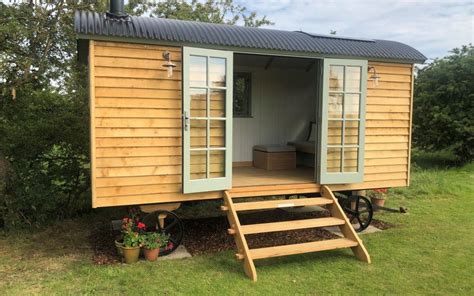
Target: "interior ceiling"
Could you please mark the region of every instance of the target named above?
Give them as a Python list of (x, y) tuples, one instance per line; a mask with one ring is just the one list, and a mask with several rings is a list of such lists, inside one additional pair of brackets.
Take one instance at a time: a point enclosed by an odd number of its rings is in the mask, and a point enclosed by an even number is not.
[(265, 68), (268, 64), (269, 69), (273, 68), (306, 69), (310, 68), (316, 59), (300, 58), (287, 57), (275, 56), (255, 55), (243, 54), (234, 54), (234, 66), (253, 66)]

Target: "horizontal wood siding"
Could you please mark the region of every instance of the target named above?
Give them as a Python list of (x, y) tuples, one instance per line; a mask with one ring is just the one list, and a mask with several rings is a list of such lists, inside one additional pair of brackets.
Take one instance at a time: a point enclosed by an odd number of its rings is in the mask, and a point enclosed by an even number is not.
[(367, 87), (366, 123), (365, 166), (364, 184), (358, 186), (353, 184), (349, 187), (361, 187), (360, 189), (406, 186), (409, 182), (410, 145), (412, 92), (412, 65), (375, 62), (369, 62), (369, 67), (374, 66), (381, 78), (377, 87), (370, 79), (370, 72)]
[[(182, 149), (181, 124), (182, 93), (181, 48), (176, 47), (92, 41), (90, 50), (92, 149), (93, 207), (161, 202), (172, 196), (181, 196)], [(167, 77), (163, 56), (163, 51), (170, 51), (173, 62), (177, 65), (171, 78)]]
[[(181, 74), (181, 47), (91, 41), (90, 46), (91, 157), (92, 195), (94, 207), (144, 204), (222, 198), (222, 192), (212, 192), (182, 195), (182, 164), (181, 109), (182, 105)], [(408, 185), (409, 172), (412, 90), (412, 65), (369, 62), (369, 66), (374, 66), (381, 77), (379, 85), (375, 87), (372, 81), (368, 81), (364, 184), (332, 185), (332, 190), (354, 190)], [(170, 50), (173, 60), (177, 65), (171, 78), (167, 77), (162, 53)], [(194, 175), (202, 172), (202, 160), (197, 157), (191, 165)], [(221, 173), (222, 165), (218, 162), (211, 161), (211, 173)], [(219, 143), (222, 139), (222, 132), (219, 126), (215, 131), (213, 142)], [(198, 129), (192, 141), (198, 145), (203, 141)]]

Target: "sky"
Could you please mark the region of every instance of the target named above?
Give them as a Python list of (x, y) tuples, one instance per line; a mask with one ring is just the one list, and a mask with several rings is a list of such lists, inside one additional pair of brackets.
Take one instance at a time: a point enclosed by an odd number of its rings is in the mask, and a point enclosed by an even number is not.
[(259, 16), (265, 16), (276, 24), (267, 28), (287, 30), (300, 30), (313, 33), (328, 34), (331, 30), (335, 30), (337, 35), (351, 37), (392, 40), (408, 44), (421, 52), (430, 59), (442, 57), (448, 54), (451, 49), (474, 42), (474, 0), (315, 0), (233, 0), (237, 3), (246, 7), (251, 11), (256, 11)]

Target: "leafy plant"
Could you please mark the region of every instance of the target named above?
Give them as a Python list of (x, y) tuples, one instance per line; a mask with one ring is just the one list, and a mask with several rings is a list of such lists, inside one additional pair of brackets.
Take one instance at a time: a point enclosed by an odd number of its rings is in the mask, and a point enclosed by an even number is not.
[(466, 163), (474, 159), (474, 103), (474, 85), (473, 81), (474, 73), (474, 47), (470, 44), (461, 48), (453, 49), (450, 55), (440, 59), (436, 59), (432, 64), (420, 70), (415, 81), (414, 95), (413, 128), (413, 137), (414, 145), (422, 150), (434, 152), (444, 150), (452, 151), (457, 157), (459, 162)]
[(147, 249), (155, 249), (159, 248), (164, 247), (168, 244), (169, 237), (168, 235), (157, 232), (149, 232), (144, 234), (144, 236), (143, 247)]
[(143, 233), (146, 227), (142, 222), (137, 222), (137, 220), (132, 218), (127, 218), (127, 217), (122, 220), (122, 224), (123, 246), (126, 247), (142, 247), (144, 240), (144, 235)]
[(385, 195), (387, 194), (388, 190), (387, 188), (382, 188), (378, 189), (368, 190), (367, 195), (370, 198), (385, 199)]

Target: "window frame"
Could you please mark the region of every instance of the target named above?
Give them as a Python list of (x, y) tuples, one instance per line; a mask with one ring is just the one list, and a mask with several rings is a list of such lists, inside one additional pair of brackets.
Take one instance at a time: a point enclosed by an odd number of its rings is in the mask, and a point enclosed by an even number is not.
[[(231, 107), (233, 88), (233, 52), (189, 47), (183, 47), (183, 91), (182, 95), (183, 109), (182, 133), (183, 137), (182, 156), (182, 190), (183, 194), (226, 190), (232, 188), (232, 118), (233, 108)], [(195, 117), (191, 116), (191, 100), (190, 93), (191, 89), (206, 89), (207, 102), (210, 102), (210, 90), (214, 89), (219, 90), (226, 90), (225, 103), (225, 117), (216, 117), (210, 116), (210, 104), (206, 103), (207, 113), (205, 117)], [(191, 133), (192, 125), (188, 122), (193, 119), (204, 120), (221, 120), (225, 122), (225, 147), (210, 147), (210, 125), (206, 124), (206, 147), (198, 148), (191, 147)], [(209, 65), (210, 58), (222, 58), (226, 59), (226, 86), (213, 86), (209, 85)], [(190, 86), (190, 69), (192, 56), (199, 56), (206, 57), (206, 86)], [(207, 178), (203, 179), (191, 179), (191, 151), (206, 151), (206, 170)], [(210, 153), (213, 151), (225, 151), (224, 177), (209, 177), (210, 169), (211, 165), (210, 160)]]
[[(318, 152), (319, 165), (318, 180), (320, 184), (342, 184), (359, 183), (363, 182), (364, 173), (365, 147), (365, 126), (366, 104), (367, 80), (367, 74), (368, 60), (329, 59), (324, 59), (321, 78), (322, 80), (320, 115), (321, 113), (320, 140), (320, 147)], [(327, 151), (330, 146), (339, 146), (337, 145), (328, 145), (328, 127), (329, 121), (335, 118), (329, 118), (328, 109), (329, 96), (331, 92), (329, 90), (329, 72), (330, 66), (344, 66), (344, 87), (342, 93), (346, 94), (356, 93), (360, 93), (359, 110), (359, 120), (345, 118), (343, 112), (341, 120), (342, 124), (342, 133), (341, 138), (344, 137), (344, 123), (350, 121), (359, 121), (358, 145), (345, 145), (341, 143), (341, 157), (344, 157), (344, 148), (354, 148), (354, 146), (358, 146), (359, 151), (357, 160), (358, 168), (358, 172), (327, 172)], [(349, 66), (361, 67), (361, 71), (360, 92), (353, 92), (355, 91), (346, 92), (345, 68)], [(343, 167), (344, 163), (344, 159), (341, 159), (341, 170)], [(344, 113), (345, 106), (343, 102), (342, 108)], [(332, 93), (341, 93), (341, 91), (336, 91)]]
[[(242, 72), (238, 71), (240, 72), (234, 72), (233, 75), (233, 88), (234, 90), (232, 100), (233, 118), (253, 118), (252, 111), (252, 72)], [(236, 100), (235, 99), (236, 91), (235, 93), (236, 86), (236, 82), (239, 78), (243, 78), (242, 77), (248, 82), (248, 88), (247, 86), (245, 92), (248, 96), (248, 99), (246, 103), (247, 107), (247, 114), (238, 114), (235, 112), (234, 105)]]

